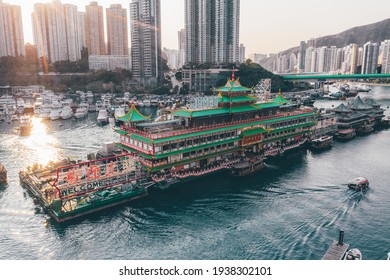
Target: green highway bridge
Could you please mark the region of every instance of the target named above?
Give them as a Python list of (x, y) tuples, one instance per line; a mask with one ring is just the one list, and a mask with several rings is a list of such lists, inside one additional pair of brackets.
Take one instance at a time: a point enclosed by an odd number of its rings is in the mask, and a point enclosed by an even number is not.
[(346, 79), (351, 80), (366, 79), (364, 80), (371, 79), (390, 79), (390, 74), (322, 74), (312, 73), (314, 74), (306, 73), (307, 74), (301, 73), (303, 74), (280, 74), (283, 78), (284, 79), (288, 81), (308, 81), (321, 82), (330, 81), (344, 80)]

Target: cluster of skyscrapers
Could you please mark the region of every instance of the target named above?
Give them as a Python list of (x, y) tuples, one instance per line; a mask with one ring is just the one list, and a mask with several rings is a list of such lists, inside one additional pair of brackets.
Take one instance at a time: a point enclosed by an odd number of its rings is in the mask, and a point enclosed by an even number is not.
[(374, 74), (379, 72), (384, 73), (390, 73), (390, 40), (386, 40), (380, 43), (367, 42), (362, 47), (356, 44), (352, 44), (339, 48), (335, 46), (327, 47), (328, 46), (316, 47), (315, 38), (306, 42), (302, 41), (297, 54), (291, 53), (276, 56), (273, 66), (273, 71), (279, 73), (291, 73), (295, 72), (304, 73), (332, 73), (355, 74)]
[[(81, 57), (81, 51), (84, 47), (88, 49), (90, 69), (131, 68), (133, 76), (141, 81), (157, 83), (162, 77), (161, 20), (160, 0), (132, 0), (130, 4), (130, 20), (128, 20), (127, 10), (119, 4), (112, 4), (106, 9), (104, 18), (103, 7), (96, 2), (92, 2), (85, 6), (85, 12), (79, 11), (76, 5), (62, 3), (58, 0), (54, 0), (50, 3), (35, 3), (32, 15), (33, 35), (38, 55), (44, 62), (51, 63), (59, 61), (78, 61)], [(239, 43), (240, 0), (185, 0), (185, 29), (179, 30), (179, 50), (175, 53), (168, 51), (166, 55), (168, 59), (174, 59), (176, 68), (187, 64), (219, 64), (241, 62), (245, 61), (245, 47)], [(0, 38), (6, 38), (0, 41), (0, 56), (16, 56), (25, 55), (25, 50), (20, 6), (5, 4), (0, 0)], [(130, 27), (130, 41), (128, 35), (128, 27)], [(131, 40), (131, 52), (128, 46)]]

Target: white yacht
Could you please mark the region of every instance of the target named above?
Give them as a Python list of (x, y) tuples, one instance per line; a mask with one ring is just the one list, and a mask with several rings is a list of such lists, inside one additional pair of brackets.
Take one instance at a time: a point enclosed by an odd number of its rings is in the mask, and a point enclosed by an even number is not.
[(24, 112), (25, 106), (25, 102), (22, 98), (18, 98), (16, 104), (17, 109), (17, 113), (22, 114)]
[(144, 99), (143, 102), (144, 106), (149, 107), (151, 106), (151, 102), (150, 99)]
[(61, 117), (62, 108), (58, 108), (54, 109), (51, 111), (49, 117), (51, 121), (52, 119), (52, 121), (60, 119)]
[(34, 114), (38, 115), (41, 114), (43, 109), (42, 102), (40, 102), (36, 101), (33, 106), (33, 110)]
[(70, 106), (67, 106), (63, 107), (63, 108), (61, 112), (61, 118), (65, 120), (73, 117), (74, 114), (72, 108)]
[(97, 112), (99, 112), (101, 110), (105, 109), (103, 105), (103, 102), (100, 100), (99, 99), (96, 103), (95, 107)]
[(103, 126), (104, 125), (108, 124), (109, 120), (108, 119), (108, 114), (106, 109), (101, 109), (103, 110), (99, 110), (99, 113), (97, 119), (98, 124)]
[(87, 99), (93, 99), (94, 95), (91, 91), (88, 91), (86, 94)]
[(44, 119), (48, 119), (50, 118), (50, 114), (52, 110), (51, 108), (47, 106), (43, 106), (41, 109), (40, 113), (39, 114), (39, 118)]
[(81, 102), (83, 103), (80, 103), (74, 115), (76, 119), (80, 119), (86, 117), (88, 113), (89, 108), (89, 104), (85, 102)]
[(110, 107), (110, 103), (111, 103), (109, 98), (104, 98), (103, 100), (102, 98), (102, 103), (104, 108), (106, 109)]

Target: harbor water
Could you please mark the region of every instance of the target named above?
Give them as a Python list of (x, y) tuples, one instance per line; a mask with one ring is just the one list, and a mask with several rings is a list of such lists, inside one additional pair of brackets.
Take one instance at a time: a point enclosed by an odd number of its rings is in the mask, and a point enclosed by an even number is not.
[[(335, 142), (332, 148), (322, 152), (300, 151), (287, 155), (281, 159), (268, 162), (266, 168), (256, 174), (238, 179), (219, 173), (161, 192), (154, 192), (148, 197), (62, 224), (53, 221), (19, 184), (18, 171), (36, 162), (43, 164), (65, 157), (86, 158), (87, 154), (98, 150), (103, 142), (119, 140), (110, 125), (103, 127), (96, 126), (96, 114), (90, 114), (87, 119), (45, 122), (35, 118), (31, 136), (21, 137), (15, 131), (16, 124), (0, 122), (0, 161), (8, 171), (8, 184), (0, 187), (0, 260), (70, 260), (131, 259), (143, 260), (158, 259), (184, 259), (303, 260), (318, 260), (323, 256), (332, 240), (337, 239), (339, 228), (345, 231), (344, 241), (362, 252), (364, 259), (378, 260), (385, 259), (390, 249), (390, 227), (388, 221), (390, 214), (390, 129), (381, 130), (345, 143)], [(390, 87), (375, 86), (361, 97), (372, 97), (386, 109), (385, 115), (389, 115)], [(349, 190), (345, 183), (356, 176), (366, 176), (370, 182), (370, 189), (365, 193)], [(340, 101), (317, 101), (315, 107), (335, 107)]]

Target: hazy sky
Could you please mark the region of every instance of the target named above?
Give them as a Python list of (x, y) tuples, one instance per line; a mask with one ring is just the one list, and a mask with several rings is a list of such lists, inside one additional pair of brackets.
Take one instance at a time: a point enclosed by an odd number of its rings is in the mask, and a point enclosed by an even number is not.
[[(390, 17), (390, 1), (380, 0), (363, 1), (359, 0), (288, 0), (241, 0), (240, 29), (240, 42), (246, 46), (246, 55), (253, 53), (267, 53), (278, 52), (299, 45), (300, 41), (316, 37), (335, 34), (355, 26), (363, 25), (383, 20)], [(184, 27), (184, 0), (161, 0), (162, 26), (162, 46), (173, 49), (178, 49), (178, 37), (177, 32)], [(33, 42), (31, 22), (31, 14), (34, 2), (45, 3), (52, 2), (47, 0), (38, 1), (14, 0), (3, 0), (3, 3), (21, 5), (22, 9), (26, 42)], [(108, 1), (98, 0), (99, 5), (106, 9), (112, 4), (119, 3), (129, 11), (130, 0), (124, 1)], [(85, 11), (85, 6), (91, 2), (82, 0), (64, 0), (60, 2), (79, 5), (79, 11)]]

